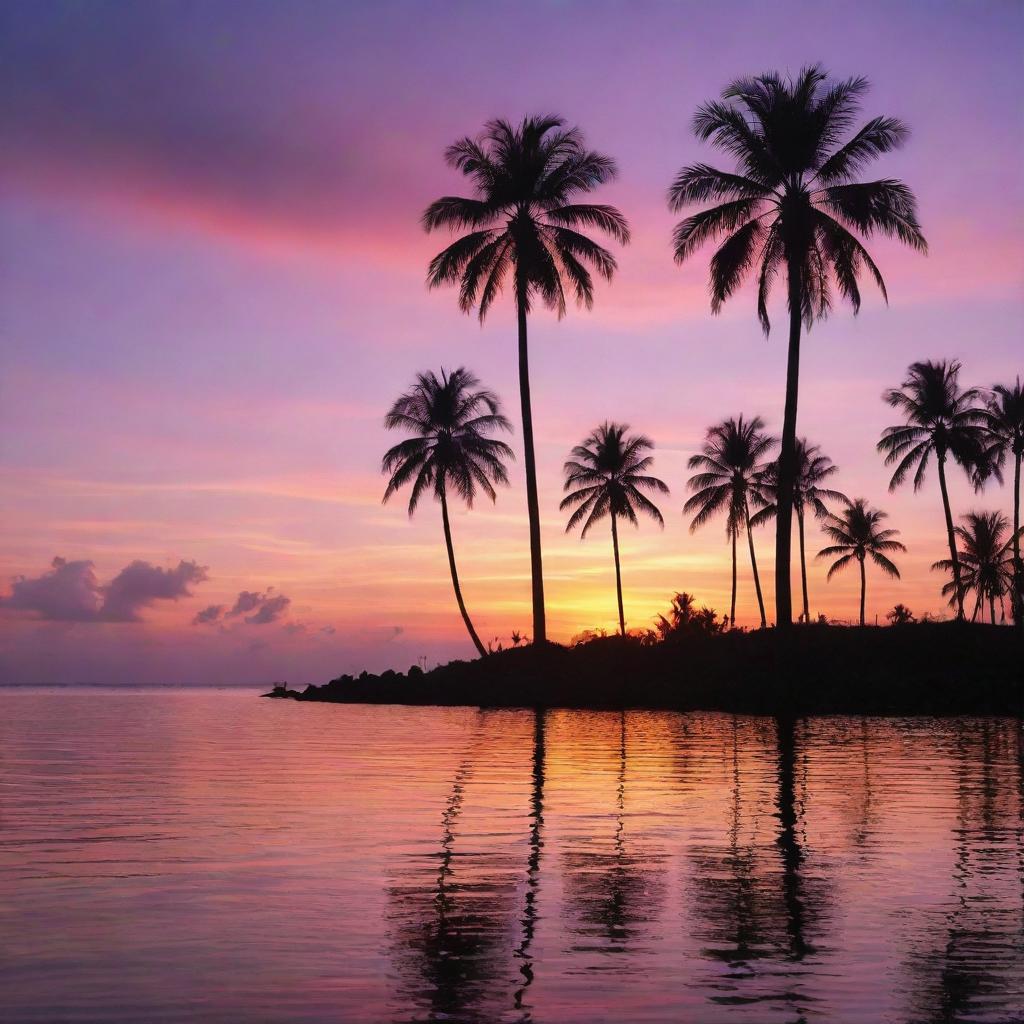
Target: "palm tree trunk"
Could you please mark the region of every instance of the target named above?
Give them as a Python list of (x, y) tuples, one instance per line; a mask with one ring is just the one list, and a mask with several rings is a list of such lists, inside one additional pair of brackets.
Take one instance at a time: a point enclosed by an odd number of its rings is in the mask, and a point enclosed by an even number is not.
[(979, 583), (977, 593), (976, 602), (972, 614), (971, 621), (975, 623), (982, 605), (982, 599), (983, 595), (982, 588)]
[(732, 568), (730, 618), (730, 628), (735, 630), (736, 597), (737, 593), (737, 538), (738, 528), (736, 524), (731, 524)]
[(860, 608), (860, 626), (865, 626), (865, 610), (866, 582), (865, 563), (863, 558), (859, 558), (861, 585)]
[(618, 540), (616, 520), (616, 516), (613, 511), (611, 514), (611, 526), (616, 579), (616, 585), (620, 631), (621, 635), (625, 636), (624, 616)]
[(546, 644), (546, 627), (538, 495), (534, 446), (528, 360), (526, 299), (526, 286), (521, 280), (517, 285), (518, 348), (519, 378), (528, 510), (531, 561), (534, 644)]
[(1021, 560), (1020, 545), (1020, 522), (1021, 472), (1022, 452), (1014, 452), (1015, 458), (1014, 487), (1013, 536), (1013, 590), (1011, 594), (1011, 608), (1014, 620), (1019, 630), (1024, 631), (1024, 565)]
[(756, 559), (754, 545), (750, 523), (749, 508), (744, 498), (744, 511), (750, 556), (761, 621), (761, 629), (766, 628), (766, 616)]
[(466, 627), (477, 650), (482, 657), (487, 654), (473, 626), (467, 611), (463, 598), (459, 581), (452, 541), (445, 488), (442, 480), (440, 491), (443, 527), (453, 585), (459, 609)]
[(802, 506), (798, 506), (797, 511), (799, 542), (799, 550), (801, 574), (803, 607), (803, 620), (805, 624), (809, 622), (809, 607), (805, 553), (804, 515)]
[(996, 625), (995, 606), (994, 595), (990, 592), (989, 596), (990, 616), (991, 624)]
[(787, 271), (790, 321), (783, 431), (778, 467), (775, 578), (776, 624), (779, 629), (788, 630), (792, 621), (792, 609), (790, 567), (793, 500), (796, 471), (796, 437), (801, 329), (801, 271), (797, 259), (789, 258)]
[(948, 541), (953, 572), (955, 593), (957, 604), (957, 620), (964, 620), (964, 597), (961, 581), (960, 565), (955, 540), (955, 536), (944, 470), (945, 460), (945, 451), (937, 451), (938, 474), (946, 524)]

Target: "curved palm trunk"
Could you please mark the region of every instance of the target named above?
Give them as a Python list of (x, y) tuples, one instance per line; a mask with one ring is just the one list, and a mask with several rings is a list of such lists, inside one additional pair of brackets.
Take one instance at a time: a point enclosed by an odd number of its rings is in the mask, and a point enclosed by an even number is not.
[(977, 592), (976, 602), (972, 614), (971, 621), (976, 623), (979, 612), (982, 606), (983, 591), (981, 586), (979, 585)]
[(964, 595), (961, 583), (961, 575), (952, 517), (945, 476), (945, 452), (940, 450), (937, 454), (938, 474), (946, 524), (948, 541), (953, 572), (955, 593), (957, 604), (957, 620), (964, 620)]
[(624, 614), (621, 579), (619, 550), (616, 519), (618, 519), (613, 511), (611, 514), (611, 527), (616, 579), (616, 586), (620, 632), (621, 636), (625, 636)]
[(524, 286), (520, 282), (517, 286), (518, 348), (519, 378), (530, 541), (531, 562), (534, 644), (546, 643), (546, 629), (538, 495), (534, 447), (528, 359), (526, 297)]
[(736, 598), (737, 592), (737, 539), (738, 527), (733, 523), (730, 530), (731, 534), (732, 562), (731, 597), (730, 612), (730, 628), (735, 629)]
[(751, 563), (761, 621), (761, 629), (766, 628), (766, 616), (755, 553), (754, 545), (750, 523), (749, 508), (745, 499), (744, 501), (744, 512)]
[(799, 543), (799, 551), (802, 589), (803, 611), (802, 617), (804, 623), (809, 623), (809, 607), (805, 553), (804, 515), (803, 507), (798, 505), (797, 512)]
[(792, 609), (790, 567), (793, 500), (796, 469), (796, 437), (801, 329), (801, 272), (798, 262), (791, 258), (788, 263), (788, 286), (790, 321), (783, 431), (778, 466), (775, 578), (776, 626), (787, 631), (792, 622)]
[(859, 558), (861, 585), (860, 608), (860, 626), (865, 626), (865, 609), (866, 583), (865, 562), (864, 558)]
[(453, 585), (459, 609), (466, 627), (477, 650), (482, 657), (486, 656), (487, 652), (480, 640), (473, 626), (467, 611), (463, 598), (459, 581), (452, 541), (445, 489), (442, 482), (440, 491), (443, 527)]

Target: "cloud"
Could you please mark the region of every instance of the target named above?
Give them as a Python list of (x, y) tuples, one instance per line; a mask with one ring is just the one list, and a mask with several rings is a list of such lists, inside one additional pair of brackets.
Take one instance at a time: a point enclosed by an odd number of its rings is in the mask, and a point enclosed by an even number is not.
[(320, 634), (327, 636), (331, 636), (335, 635), (337, 631), (335, 627), (330, 625), (325, 625), (319, 630)]
[(3, 607), (36, 612), (41, 618), (52, 621), (82, 622), (96, 621), (103, 605), (103, 591), (94, 572), (94, 563), (90, 561), (68, 561), (60, 557), (54, 557), (51, 570), (36, 578), (17, 577), (13, 580), (11, 595), (0, 600)]
[(259, 607), (262, 602), (266, 599), (267, 595), (257, 592), (241, 591), (238, 596), (234, 605), (227, 615), (232, 617), (244, 614), (250, 612)]
[(139, 622), (139, 611), (158, 600), (177, 600), (182, 597), (191, 596), (190, 586), (204, 581), (208, 578), (206, 568), (193, 561), (181, 560), (176, 568), (165, 569), (137, 559), (120, 572), (108, 586), (100, 616), (104, 621), (121, 622)]
[(101, 585), (96, 576), (93, 562), (87, 560), (69, 561), (61, 557), (54, 557), (50, 570), (35, 578), (20, 576), (14, 579), (10, 595), (0, 599), (0, 607), (33, 612), (42, 620), (69, 622), (139, 622), (141, 610), (160, 600), (177, 600), (191, 595), (190, 587), (207, 579), (207, 569), (193, 561), (181, 560), (176, 568), (162, 568), (141, 560), (135, 560), (127, 566), (106, 586)]
[(246, 623), (254, 625), (262, 625), (272, 623), (280, 619), (285, 613), (292, 600), (283, 594), (279, 594), (272, 597), (268, 596), (264, 597), (256, 613), (245, 618)]
[(211, 605), (197, 613), (193, 620), (193, 625), (197, 625), (213, 623), (217, 622), (223, 613), (226, 605)]
[[(224, 618), (236, 618), (243, 615), (245, 623), (252, 625), (265, 625), (281, 620), (291, 603), (291, 599), (283, 594), (273, 594), (274, 587), (269, 587), (265, 592), (244, 590), (239, 593), (233, 606), (224, 614)], [(209, 622), (217, 621), (218, 615), (212, 615), (214, 605), (196, 617), (196, 621)]]

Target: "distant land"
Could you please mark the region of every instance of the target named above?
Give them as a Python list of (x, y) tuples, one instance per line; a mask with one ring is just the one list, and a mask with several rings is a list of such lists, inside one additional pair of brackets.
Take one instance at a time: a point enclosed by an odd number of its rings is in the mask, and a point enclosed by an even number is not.
[(498, 652), (472, 662), (455, 661), (426, 672), (415, 666), (405, 673), (346, 675), (300, 692), (280, 687), (265, 695), (320, 702), (507, 707), (551, 707), (712, 710), (759, 714), (861, 714), (900, 715), (991, 714), (1024, 715), (1024, 650), (1018, 630), (956, 621), (881, 627), (848, 627), (811, 623), (784, 635), (773, 629), (681, 637), (648, 645), (633, 637), (599, 637), (575, 646), (523, 646)]

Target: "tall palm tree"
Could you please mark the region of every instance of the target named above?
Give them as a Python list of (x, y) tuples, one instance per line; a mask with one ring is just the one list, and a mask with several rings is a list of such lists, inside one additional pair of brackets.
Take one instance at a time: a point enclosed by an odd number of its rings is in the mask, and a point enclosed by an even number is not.
[[(819, 446), (810, 444), (806, 438), (798, 438), (796, 442), (797, 471), (793, 494), (793, 503), (797, 518), (803, 607), (801, 621), (810, 622), (805, 549), (805, 513), (808, 508), (819, 519), (824, 519), (830, 513), (825, 501), (846, 503), (849, 499), (841, 492), (820, 485), (828, 478), (837, 472), (838, 468), (829, 457), (823, 454)], [(777, 516), (778, 460), (772, 460), (758, 479), (758, 488), (763, 499), (769, 503), (755, 513), (751, 520), (753, 526), (760, 525)]]
[(823, 531), (834, 543), (818, 552), (818, 558), (839, 556), (829, 568), (827, 579), (831, 580), (832, 576), (855, 560), (859, 563), (861, 586), (860, 609), (860, 625), (865, 626), (865, 603), (866, 585), (865, 562), (868, 555), (886, 575), (897, 579), (901, 576), (895, 564), (886, 556), (886, 552), (906, 551), (905, 545), (894, 539), (900, 531), (880, 528), (882, 521), (888, 517), (885, 512), (870, 507), (865, 499), (856, 499), (847, 503), (840, 515), (829, 514), (822, 527)]
[(731, 540), (732, 556), (732, 587), (730, 609), (730, 627), (735, 628), (736, 583), (737, 571), (736, 545), (739, 532), (746, 528), (751, 563), (762, 627), (767, 625), (751, 527), (750, 501), (761, 502), (756, 483), (764, 468), (764, 459), (778, 441), (764, 432), (764, 422), (758, 415), (747, 421), (742, 415), (726, 420), (709, 428), (701, 452), (688, 460), (688, 468), (703, 470), (689, 479), (688, 486), (693, 493), (684, 506), (684, 514), (695, 513), (690, 525), (690, 532), (694, 531), (714, 515), (723, 511), (727, 513), (727, 537)]
[(606, 422), (592, 431), (582, 444), (573, 448), (572, 457), (564, 466), (566, 496), (559, 505), (561, 510), (574, 508), (566, 527), (567, 533), (582, 523), (581, 538), (585, 536), (591, 527), (606, 516), (610, 516), (620, 631), (624, 637), (625, 632), (617, 522), (621, 517), (638, 526), (637, 512), (643, 512), (663, 527), (664, 521), (660, 511), (642, 491), (669, 494), (669, 489), (662, 480), (646, 474), (652, 465), (653, 442), (644, 435), (628, 435), (629, 425)]
[(624, 245), (630, 239), (626, 220), (615, 207), (579, 201), (582, 196), (612, 179), (618, 173), (613, 159), (585, 148), (582, 133), (555, 116), (527, 117), (516, 127), (504, 120), (488, 121), (479, 138), (462, 138), (446, 150), (446, 161), (472, 181), (473, 196), (444, 196), (430, 205), (422, 217), (426, 231), (443, 228), (468, 231), (430, 261), (428, 286), (459, 284), (459, 306), (465, 313), (476, 307), (481, 323), (507, 281), (511, 279), (518, 322), (518, 361), (531, 554), (534, 643), (545, 643), (546, 631), (539, 512), (528, 362), (527, 317), (536, 299), (562, 317), (567, 309), (566, 293), (571, 291), (577, 303), (591, 308), (593, 297), (592, 269), (610, 281), (617, 265), (613, 254), (580, 231), (596, 227)]
[(1024, 392), (1019, 376), (1014, 385), (995, 385), (988, 403), (990, 436), (994, 444), (990, 449), (997, 470), (1001, 470), (1008, 455), (1012, 456), (1014, 468), (1013, 517), (1013, 568), (1014, 578), (1011, 590), (1011, 604), (1014, 620), (1018, 627), (1024, 628), (1024, 564), (1021, 560), (1020, 545), (1021, 528), (1020, 517), (1021, 489), (1021, 466), (1024, 453)]
[(441, 505), (443, 530), (454, 591), (462, 618), (480, 656), (487, 654), (469, 617), (461, 591), (452, 542), (448, 508), (449, 488), (471, 508), (478, 488), (495, 501), (494, 483), (509, 483), (504, 461), (514, 456), (506, 443), (488, 436), (495, 429), (511, 431), (510, 421), (500, 412), (500, 402), (494, 394), (480, 387), (480, 381), (464, 367), (447, 374), (442, 368), (440, 379), (432, 372), (418, 373), (413, 387), (397, 399), (384, 419), (386, 429), (405, 429), (412, 435), (389, 449), (382, 459), (382, 472), (391, 475), (382, 501), (386, 501), (405, 484), (412, 483), (408, 512), (412, 516), (423, 493), (431, 488)]
[[(959, 541), (960, 581), (964, 594), (975, 591), (976, 599), (971, 621), (976, 620), (983, 602), (988, 599), (991, 621), (995, 625), (995, 601), (1011, 590), (1013, 585), (1013, 565), (1011, 553), (1015, 541), (1020, 540), (1016, 533), (1006, 536), (1009, 526), (1006, 516), (999, 512), (969, 512), (961, 517), (962, 524), (954, 528)], [(941, 589), (944, 596), (949, 596), (951, 605), (956, 603), (956, 582), (952, 580)], [(951, 572), (953, 563), (949, 558), (934, 562), (932, 568)]]
[(729, 173), (701, 163), (683, 168), (668, 191), (669, 206), (675, 213), (694, 203), (718, 202), (678, 223), (674, 233), (674, 258), (682, 263), (707, 241), (724, 238), (710, 261), (712, 311), (717, 313), (750, 272), (758, 278), (758, 314), (766, 335), (770, 328), (767, 306), (770, 289), (780, 270), (785, 272), (789, 318), (786, 397), (779, 470), (776, 545), (776, 602), (778, 627), (787, 628), (791, 622), (790, 554), (793, 492), (796, 476), (796, 436), (801, 330), (826, 315), (832, 303), (832, 282), (857, 313), (861, 299), (858, 280), (865, 269), (886, 296), (882, 275), (857, 235), (887, 234), (922, 252), (927, 247), (917, 219), (915, 198), (909, 187), (894, 178), (863, 182), (854, 179), (871, 160), (901, 145), (909, 132), (903, 123), (891, 117), (875, 117), (849, 136), (868, 82), (862, 77), (830, 82), (827, 73), (818, 65), (806, 68), (792, 81), (774, 72), (736, 81), (725, 89), (720, 100), (699, 107), (692, 124), (697, 137), (712, 142), (736, 160), (736, 169)]
[(889, 485), (890, 492), (897, 488), (916, 464), (913, 480), (914, 491), (919, 490), (924, 480), (929, 459), (934, 453), (943, 505), (956, 599), (957, 617), (963, 620), (963, 591), (945, 471), (947, 458), (952, 457), (971, 478), (976, 488), (980, 486), (985, 460), (984, 448), (986, 413), (979, 405), (980, 392), (973, 388), (962, 390), (959, 383), (960, 362), (943, 360), (912, 363), (900, 388), (886, 389), (882, 397), (888, 404), (904, 413), (906, 423), (885, 428), (877, 446), (878, 450), (886, 453), (885, 465), (897, 464)]

